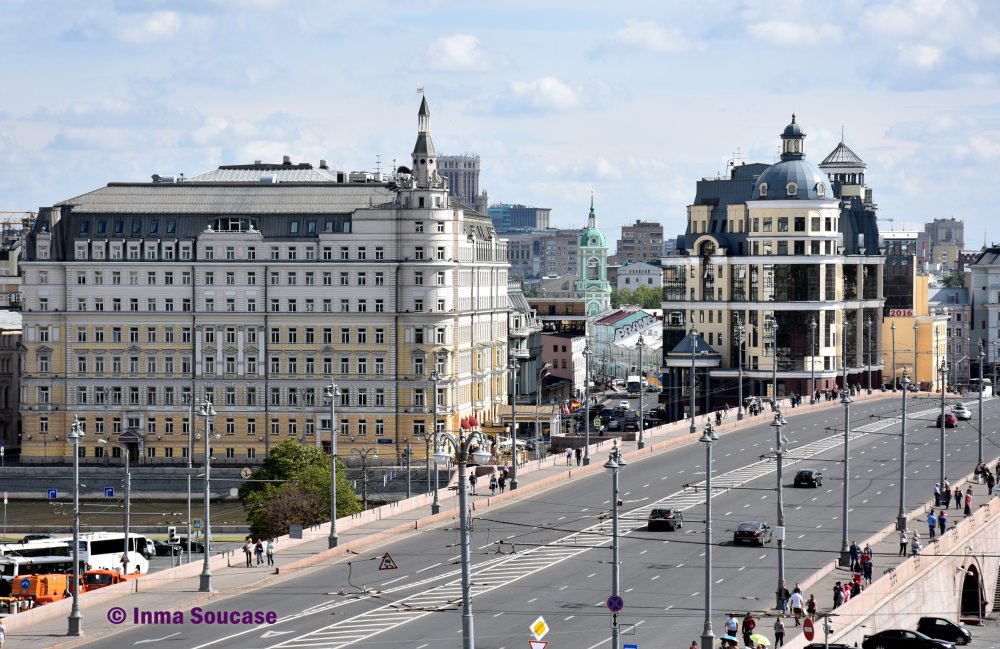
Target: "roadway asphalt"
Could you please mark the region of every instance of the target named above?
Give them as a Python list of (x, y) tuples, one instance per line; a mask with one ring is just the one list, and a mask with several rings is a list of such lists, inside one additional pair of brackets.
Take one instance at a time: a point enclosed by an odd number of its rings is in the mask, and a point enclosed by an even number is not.
[[(310, 649), (347, 647), (425, 649), (461, 646), (461, 614), (456, 523), (411, 534), (368, 555), (347, 558), (251, 592), (235, 593), (206, 607), (210, 610), (275, 611), (280, 623), (269, 628), (211, 625), (156, 626), (140, 625), (100, 641), (100, 647), (131, 647), (145, 643), (199, 649), (208, 647)], [(483, 649), (524, 647), (530, 637), (528, 626), (541, 614), (553, 630), (545, 637), (552, 649), (608, 646), (610, 616), (605, 606), (610, 589), (610, 478), (603, 473), (541, 491), (475, 517), (472, 539), (476, 647)], [(643, 647), (686, 646), (702, 632), (704, 576), (703, 497), (684, 486), (704, 480), (705, 449), (694, 444), (633, 461), (620, 473), (623, 507), (621, 552), (622, 640)], [(754, 479), (714, 497), (714, 624), (717, 635), (728, 611), (762, 610), (772, 606), (777, 577), (777, 553), (773, 542), (764, 548), (732, 547), (732, 531), (741, 520), (764, 520), (773, 524), (777, 514), (773, 463), (757, 464), (773, 445), (774, 429), (764, 422), (723, 437), (714, 447), (714, 477), (719, 486), (731, 471)], [(787, 533), (786, 582), (791, 586), (837, 556), (841, 542), (841, 446), (817, 441), (839, 434), (825, 427), (843, 427), (842, 407), (808, 413), (787, 409), (786, 451), (813, 443), (818, 455), (786, 467), (784, 496)], [(862, 539), (894, 521), (898, 506), (899, 422), (874, 423), (870, 415), (898, 415), (898, 401), (860, 402), (852, 407), (852, 428), (876, 431), (852, 441), (850, 534)], [(930, 411), (914, 422), (913, 413), (935, 409), (936, 400), (908, 401), (908, 510), (929, 499), (938, 474), (938, 433)], [(955, 475), (970, 473), (977, 453), (974, 420), (949, 431), (947, 460)], [(684, 528), (675, 532), (648, 532), (642, 522), (651, 504), (662, 500), (687, 505)], [(792, 489), (793, 471), (807, 466), (824, 469), (825, 481), (820, 489)], [(986, 402), (987, 458), (998, 457), (992, 422), (1000, 412), (1000, 401)], [(379, 571), (379, 556), (389, 552), (399, 569)]]

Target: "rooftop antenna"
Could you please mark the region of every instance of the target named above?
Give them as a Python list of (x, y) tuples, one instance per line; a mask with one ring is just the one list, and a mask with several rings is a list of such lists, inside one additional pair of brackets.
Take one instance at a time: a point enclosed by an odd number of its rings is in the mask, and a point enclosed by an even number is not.
[(380, 156), (379, 154), (376, 154), (376, 173), (378, 173), (381, 171), (381, 167)]
[(426, 94), (425, 93), (424, 87), (417, 87), (416, 90), (417, 93), (422, 95)]
[(844, 143), (844, 127), (842, 124), (841, 129), (841, 137), (840, 139), (841, 143)]

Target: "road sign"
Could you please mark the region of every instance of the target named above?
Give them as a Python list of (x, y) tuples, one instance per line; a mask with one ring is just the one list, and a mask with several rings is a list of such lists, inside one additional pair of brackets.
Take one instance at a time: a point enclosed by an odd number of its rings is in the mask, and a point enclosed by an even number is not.
[(622, 649), (638, 649), (638, 645), (636, 644), (624, 644)]
[(613, 595), (608, 598), (607, 603), (607, 607), (611, 612), (616, 613), (623, 609), (624, 603), (622, 597), (618, 595)]
[(104, 490), (104, 494), (106, 498), (113, 498), (114, 496), (114, 488), (112, 487), (106, 487)]
[(548, 644), (547, 641), (543, 641), (529, 640), (529, 649), (546, 649)]
[(289, 524), (289, 539), (303, 539), (303, 526), (300, 524)]
[(382, 558), (379, 565), (379, 570), (393, 570), (398, 568), (398, 566), (391, 557), (389, 553), (385, 553)]
[(541, 641), (550, 629), (542, 616), (539, 616), (529, 629), (534, 637), (536, 641)]
[(48, 498), (51, 500), (57, 499), (58, 495), (57, 494), (57, 490), (55, 489), (48, 489)]
[(203, 523), (202, 519), (197, 519), (197, 518), (192, 520), (192, 528), (195, 530), (201, 530), (203, 525)]
[(808, 641), (812, 641), (815, 635), (813, 622), (810, 618), (806, 618), (803, 624), (803, 633), (805, 637)]
[(21, 589), (23, 590), (27, 590), (30, 586), (31, 582), (28, 578), (23, 578), (19, 583)]

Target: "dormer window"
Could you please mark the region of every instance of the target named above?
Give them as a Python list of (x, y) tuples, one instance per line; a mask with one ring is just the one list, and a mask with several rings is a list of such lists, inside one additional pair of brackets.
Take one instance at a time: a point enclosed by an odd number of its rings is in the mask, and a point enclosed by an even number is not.
[(597, 239), (594, 237), (593, 236), (590, 240), (590, 246), (597, 246), (598, 244)]
[(796, 183), (791, 182), (786, 185), (786, 194), (789, 196), (795, 196), (798, 192), (798, 188)]
[(768, 186), (767, 183), (761, 183), (759, 186), (759, 195), (762, 197), (768, 196), (767, 195)]
[(826, 196), (825, 195), (825, 184), (821, 182), (817, 184), (816, 189), (817, 196), (822, 197)]

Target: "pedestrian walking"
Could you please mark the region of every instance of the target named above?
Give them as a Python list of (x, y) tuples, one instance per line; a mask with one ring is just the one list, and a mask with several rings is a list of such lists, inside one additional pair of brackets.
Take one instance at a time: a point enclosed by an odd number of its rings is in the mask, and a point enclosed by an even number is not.
[(908, 542), (908, 538), (905, 530), (899, 530), (899, 557), (906, 557)]
[(252, 557), (253, 549), (252, 540), (248, 537), (245, 544), (243, 548), (244, 554), (245, 552), (246, 567), (252, 567)]
[(844, 592), (841, 585), (841, 582), (837, 581), (833, 589), (833, 608), (837, 608), (844, 603)]
[(963, 494), (960, 488), (956, 487), (954, 490), (955, 509), (961, 509), (962, 507)]
[(782, 621), (780, 617), (777, 617), (773, 626), (774, 636), (774, 647), (779, 647), (783, 645), (784, 633), (784, 626)]
[[(952, 489), (946, 480), (942, 500), (946, 507), (951, 502), (952, 496)], [(941, 506), (940, 502), (937, 506)]]
[(790, 594), (783, 581), (779, 586), (777, 593), (778, 597), (779, 608), (782, 615), (786, 614), (788, 611), (788, 603)]
[(573, 451), (571, 448), (567, 447), (565, 453), (566, 465), (570, 467), (573, 456)]
[(941, 509), (938, 515), (938, 523), (941, 536), (947, 531), (947, 522), (948, 524), (947, 512), (945, 509)]
[(490, 479), (489, 486), (490, 491), (491, 495), (495, 495), (498, 487), (498, 483), (497, 478), (495, 474), (493, 474)]
[(576, 447), (574, 452), (575, 456), (576, 464), (578, 466), (580, 466), (582, 457), (582, 450), (580, 447)]
[(934, 498), (935, 506), (940, 506), (941, 498), (941, 487), (940, 483), (935, 483), (934, 488)]
[(735, 617), (734, 613), (729, 613), (727, 619), (725, 623), (725, 629), (727, 634), (731, 636), (735, 637), (739, 629), (739, 623)]
[(264, 547), (262, 541), (258, 538), (254, 547), (255, 558), (256, 560), (256, 565), (259, 566), (263, 565), (264, 561)]
[(498, 479), (498, 485), (500, 493), (504, 493), (505, 488), (507, 480), (506, 476), (502, 472)]
[(814, 619), (816, 615), (817, 609), (817, 603), (814, 594), (810, 594), (810, 596), (806, 603), (806, 614), (810, 619)]
[(274, 539), (270, 538), (267, 543), (266, 547), (267, 565), (273, 567), (274, 565), (274, 554), (275, 546)]
[(972, 513), (972, 491), (970, 486), (965, 494), (964, 507), (964, 515), (969, 517)]
[(750, 636), (752, 635), (756, 626), (756, 621), (748, 611), (742, 622), (741, 629), (745, 647), (746, 646), (751, 646)]
[(477, 495), (476, 490), (476, 485), (477, 477), (475, 472), (473, 471), (469, 476), (468, 480), (469, 482), (471, 493), (473, 496)]
[(996, 483), (996, 479), (992, 472), (987, 472), (986, 482), (988, 489), (988, 495), (992, 497)]
[(859, 558), (860, 554), (860, 549), (856, 542), (857, 541), (853, 541), (849, 549), (850, 563), (852, 566), (856, 564)]
[(698, 646), (697, 641), (695, 641), (693, 640), (689, 649), (698, 649)]
[(866, 586), (870, 586), (872, 581), (873, 571), (873, 561), (871, 557), (866, 557), (867, 560), (863, 564), (863, 578)]
[(795, 621), (796, 626), (800, 626), (800, 618), (803, 617), (803, 608), (804, 610), (803, 598), (800, 590), (797, 587), (791, 594), (790, 602)]
[(929, 529), (929, 538), (934, 540), (937, 523), (937, 520), (934, 514), (934, 510), (931, 510), (928, 514), (926, 521)]
[(914, 531), (912, 534), (910, 542), (911, 556), (915, 556), (919, 553), (921, 549), (920, 536), (918, 532)]

